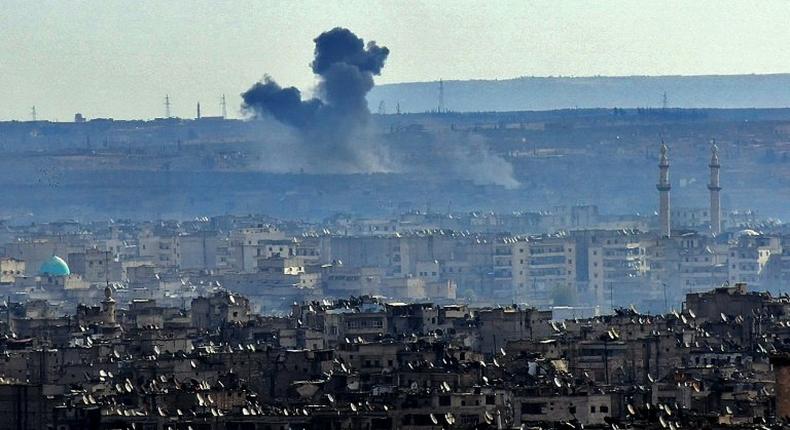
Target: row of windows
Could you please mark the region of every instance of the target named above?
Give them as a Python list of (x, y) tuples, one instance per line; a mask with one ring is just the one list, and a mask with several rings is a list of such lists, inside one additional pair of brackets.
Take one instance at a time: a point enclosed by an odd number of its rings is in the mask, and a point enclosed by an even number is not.
[[(439, 399), (439, 406), (451, 406), (451, 396), (440, 396)], [(485, 395), (485, 405), (496, 405), (496, 395)], [(467, 406), (467, 403), (465, 399), (461, 399), (461, 406)], [(475, 406), (480, 406), (480, 401), (476, 399), (475, 402)]]
[(375, 328), (383, 328), (383, 321), (380, 319), (363, 319), (365, 320), (353, 319), (355, 320), (350, 320), (346, 322), (346, 327), (350, 329)]
[[(523, 414), (536, 415), (543, 414), (545, 409), (548, 405), (544, 402), (531, 402), (527, 403), (521, 403), (521, 413)], [(606, 405), (601, 405), (597, 407), (594, 405), (590, 405), (590, 413), (596, 413), (597, 410), (600, 413), (608, 413), (610, 408)], [(568, 408), (568, 412), (571, 414), (576, 414), (577, 410), (576, 405), (570, 405)], [(554, 411), (554, 401), (551, 404), (550, 410)]]

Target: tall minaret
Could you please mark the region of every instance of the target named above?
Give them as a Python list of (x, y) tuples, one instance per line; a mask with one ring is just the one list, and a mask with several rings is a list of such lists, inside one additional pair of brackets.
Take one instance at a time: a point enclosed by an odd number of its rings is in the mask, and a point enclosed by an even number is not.
[(711, 160), (709, 165), (710, 171), (710, 181), (708, 185), (708, 188), (710, 192), (710, 224), (711, 234), (718, 235), (721, 233), (721, 219), (720, 196), (721, 188), (719, 178), (720, 165), (719, 161), (717, 145), (713, 144), (711, 148)]
[(660, 156), (659, 168), (660, 170), (659, 181), (656, 187), (659, 192), (660, 197), (659, 206), (659, 229), (662, 237), (670, 237), (670, 233), (671, 229), (670, 224), (670, 192), (671, 186), (669, 180), (669, 163), (667, 155), (668, 148), (662, 141)]

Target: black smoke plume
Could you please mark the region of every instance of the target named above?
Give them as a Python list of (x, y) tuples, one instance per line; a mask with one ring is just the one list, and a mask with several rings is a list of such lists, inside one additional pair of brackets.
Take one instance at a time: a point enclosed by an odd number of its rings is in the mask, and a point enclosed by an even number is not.
[(483, 139), (456, 133), (449, 135), (428, 133), (423, 146), (413, 147), (412, 136), (404, 135), (402, 141), (397, 137), (385, 139), (371, 131), (369, 124), (371, 117), (365, 95), (374, 87), (374, 76), (380, 75), (390, 51), (372, 41), (367, 43), (346, 28), (335, 28), (315, 38), (314, 59), (310, 66), (318, 78), (314, 98), (303, 100), (301, 91), (294, 87), (283, 88), (268, 76), (242, 94), (244, 110), (260, 118), (271, 118), (290, 127), (286, 133), (276, 134), (282, 127), (270, 127), (264, 150), (268, 170), (292, 172), (297, 170), (319, 173), (399, 172), (428, 176), (435, 174), (441, 177), (448, 176), (483, 184), (494, 184), (514, 189), (520, 185), (513, 175), (513, 167), (508, 161), (491, 151)]
[(370, 138), (366, 127), (371, 117), (365, 96), (374, 86), (373, 75), (379, 75), (390, 51), (370, 40), (367, 44), (348, 29), (338, 27), (323, 33), (314, 39), (315, 44), (314, 59), (310, 66), (319, 79), (314, 98), (303, 100), (300, 90), (294, 87), (283, 88), (268, 76), (242, 94), (244, 110), (260, 117), (271, 117), (295, 129), (300, 136), (301, 158), (309, 167), (323, 172), (332, 171), (370, 171), (381, 170), (381, 157), (375, 151), (375, 145), (366, 144)]

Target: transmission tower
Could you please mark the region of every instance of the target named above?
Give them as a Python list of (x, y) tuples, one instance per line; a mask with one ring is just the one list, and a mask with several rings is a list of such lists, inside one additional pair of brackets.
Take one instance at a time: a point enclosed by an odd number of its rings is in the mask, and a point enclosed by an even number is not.
[(31, 112), (32, 121), (37, 121), (37, 116), (36, 107), (32, 105)]
[(664, 92), (662, 98), (662, 109), (666, 110), (668, 107), (668, 97), (666, 92)]
[(164, 104), (165, 108), (165, 118), (171, 118), (171, 103), (169, 97), (169, 95), (166, 95)]
[(222, 94), (220, 102), (222, 118), (226, 118), (227, 116), (227, 109), (226, 98), (224, 94)]

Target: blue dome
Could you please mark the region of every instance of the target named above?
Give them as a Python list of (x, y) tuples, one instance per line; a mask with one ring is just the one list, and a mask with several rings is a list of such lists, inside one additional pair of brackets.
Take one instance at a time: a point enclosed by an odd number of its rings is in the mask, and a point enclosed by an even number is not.
[(70, 270), (67, 264), (64, 260), (57, 256), (53, 256), (44, 262), (40, 267), (39, 272), (41, 275), (52, 276), (66, 276), (70, 275)]

